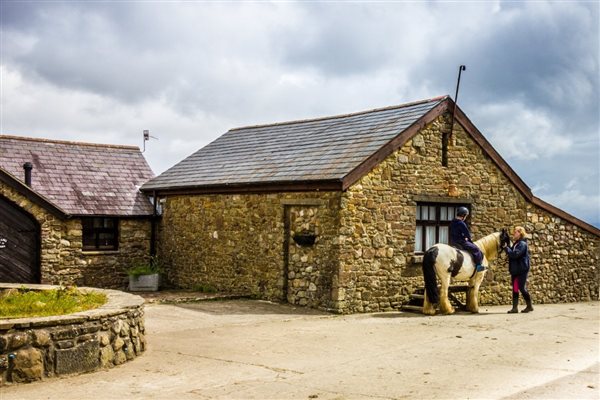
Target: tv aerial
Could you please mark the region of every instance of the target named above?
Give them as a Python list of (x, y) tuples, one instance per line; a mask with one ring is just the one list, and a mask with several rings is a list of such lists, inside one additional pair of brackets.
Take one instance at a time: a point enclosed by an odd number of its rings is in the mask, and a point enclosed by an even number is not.
[(152, 139), (158, 140), (158, 138), (150, 135), (149, 130), (143, 130), (143, 148), (142, 153), (144, 153), (146, 149), (146, 142)]

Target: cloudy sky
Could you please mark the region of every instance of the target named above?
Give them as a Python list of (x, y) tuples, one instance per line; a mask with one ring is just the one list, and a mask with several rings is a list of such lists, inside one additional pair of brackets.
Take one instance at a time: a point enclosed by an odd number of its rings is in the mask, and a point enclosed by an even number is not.
[(149, 142), (146, 157), (156, 174), (160, 173), (233, 127), (352, 112), (454, 93), (458, 65), (466, 64), (458, 104), (530, 187), (537, 196), (600, 227), (599, 2), (346, 2), (115, 2), (1, 1), (1, 99), (0, 132), (8, 134), (94, 142), (141, 145), (142, 130), (147, 129), (158, 139)]

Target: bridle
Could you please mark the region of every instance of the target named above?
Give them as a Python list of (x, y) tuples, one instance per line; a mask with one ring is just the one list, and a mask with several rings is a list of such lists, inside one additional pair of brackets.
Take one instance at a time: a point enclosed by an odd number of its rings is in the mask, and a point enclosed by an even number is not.
[(506, 230), (502, 229), (499, 239), (499, 242), (497, 258), (501, 259), (505, 259), (506, 255), (504, 251), (504, 243), (506, 243), (506, 246), (510, 246), (510, 239)]

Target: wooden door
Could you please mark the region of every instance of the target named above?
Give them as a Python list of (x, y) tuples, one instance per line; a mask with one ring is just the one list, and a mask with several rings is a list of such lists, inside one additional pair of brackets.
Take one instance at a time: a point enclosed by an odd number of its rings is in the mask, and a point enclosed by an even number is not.
[(0, 195), (0, 282), (19, 283), (40, 283), (40, 227), (35, 219), (15, 204)]

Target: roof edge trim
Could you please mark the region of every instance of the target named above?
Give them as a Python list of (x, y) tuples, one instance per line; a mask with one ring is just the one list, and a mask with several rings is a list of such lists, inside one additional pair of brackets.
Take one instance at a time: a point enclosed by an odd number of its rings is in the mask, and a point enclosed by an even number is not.
[(411, 125), (402, 131), (365, 160), (343, 178), (343, 190), (347, 189), (354, 184), (361, 178), (394, 152), (400, 148), (413, 136), (443, 113), (449, 109), (449, 99), (446, 95), (441, 102), (422, 116)]
[(533, 195), (531, 200), (532, 204), (539, 207), (548, 212), (573, 224), (590, 233), (600, 237), (600, 230), (592, 225), (584, 221), (545, 201)]
[(7, 171), (0, 167), (0, 182), (1, 182), (12, 188), (32, 202), (43, 208), (52, 214), (62, 219), (66, 219), (70, 217), (70, 215), (45, 197), (26, 185)]
[[(502, 157), (485, 137), (458, 106), (456, 106), (455, 122), (458, 122), (469, 136), (481, 147), (487, 156), (491, 158), (494, 163), (517, 188), (525, 198), (526, 197), (530, 202), (533, 195), (529, 187), (518, 175)], [(450, 99), (450, 110), (454, 106), (454, 102)]]
[(142, 187), (141, 192), (148, 193), (156, 192), (157, 196), (164, 195), (210, 194), (236, 194), (259, 193), (266, 193), (288, 191), (292, 192), (297, 191), (301, 192), (312, 191), (342, 191), (342, 184), (341, 180), (322, 180), (320, 181), (292, 181), (270, 182), (263, 183), (259, 182), (253, 182), (245, 184), (225, 184), (194, 186), (186, 186), (163, 188)]

